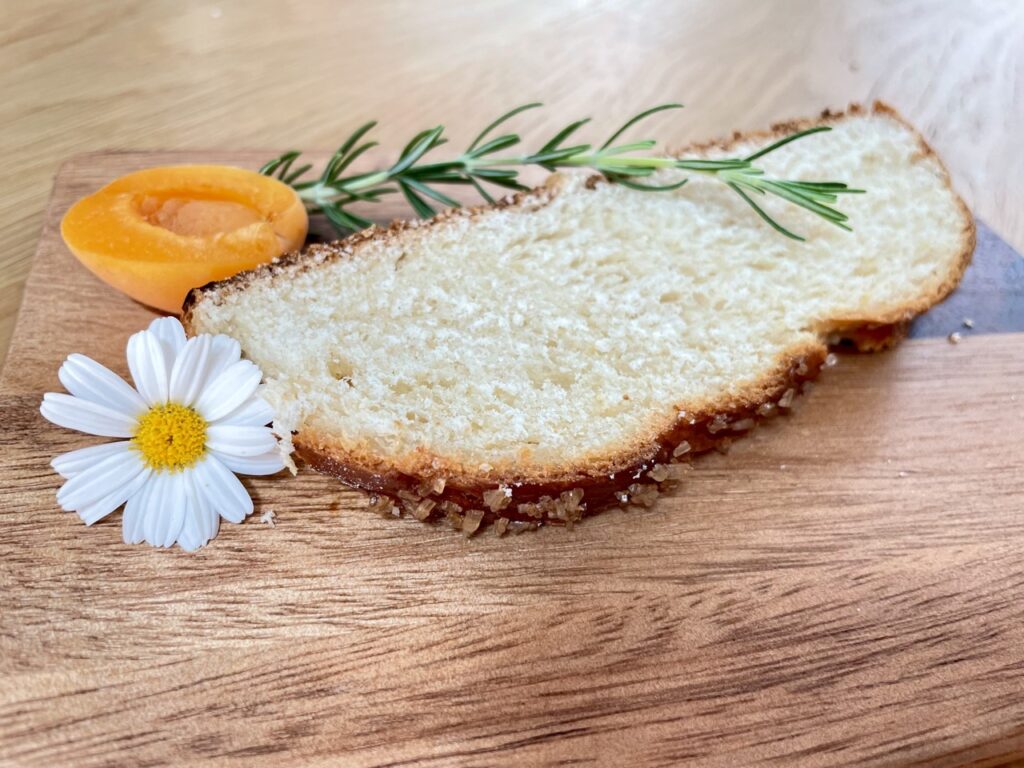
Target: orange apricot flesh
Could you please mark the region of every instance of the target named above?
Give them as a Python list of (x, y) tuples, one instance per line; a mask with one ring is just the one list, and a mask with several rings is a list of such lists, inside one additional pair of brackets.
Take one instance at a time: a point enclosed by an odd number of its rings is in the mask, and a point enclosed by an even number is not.
[(124, 176), (74, 204), (61, 221), (61, 234), (70, 251), (92, 272), (112, 286), (144, 304), (177, 314), (190, 289), (263, 264), (286, 252), (303, 247), (309, 220), (303, 203), (295, 191), (280, 181), (253, 172), (226, 166), (194, 165), (151, 168)]

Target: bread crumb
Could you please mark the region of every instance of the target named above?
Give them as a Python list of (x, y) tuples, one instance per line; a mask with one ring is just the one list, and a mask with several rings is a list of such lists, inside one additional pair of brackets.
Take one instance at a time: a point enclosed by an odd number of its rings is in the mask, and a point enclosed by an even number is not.
[[(368, 510), (383, 517), (400, 516), (400, 511), (394, 505), (390, 498), (383, 496), (374, 494), (369, 497)], [(399, 515), (395, 515), (396, 511), (398, 511)]]
[(448, 500), (444, 500), (439, 504), (438, 509), (449, 518), (458, 515), (461, 522), (461, 517), (462, 507), (456, 503)]
[(539, 504), (529, 503), (522, 503), (517, 505), (517, 512), (521, 515), (536, 518), (541, 518), (543, 515), (543, 510)]
[(713, 420), (709, 424), (707, 428), (710, 433), (714, 434), (728, 427), (728, 421), (725, 416), (720, 414), (715, 416)]
[(648, 473), (648, 477), (658, 483), (664, 482), (669, 476), (669, 469), (664, 465), (660, 464), (656, 464)]
[(667, 466), (669, 479), (676, 481), (682, 480), (686, 474), (693, 471), (693, 466), (688, 463), (675, 463)]
[(466, 512), (462, 522), (462, 533), (468, 538), (472, 536), (479, 528), (484, 515), (484, 511), (477, 509), (471, 509)]
[(791, 408), (796, 392), (795, 388), (788, 388), (783, 394), (779, 400), (778, 405), (780, 408), (787, 409)]
[(510, 520), (504, 517), (500, 517), (495, 524), (495, 530), (496, 534), (500, 537), (504, 536), (507, 531), (509, 524)]
[(511, 489), (506, 486), (484, 491), (482, 496), (484, 504), (493, 512), (498, 512), (504, 509), (509, 505), (511, 497)]
[(903, 478), (907, 477), (908, 476), (908, 472), (904, 471), (899, 471), (898, 473), (898, 477)]
[(947, 338), (951, 344), (958, 344), (962, 339), (962, 334), (959, 332), (951, 332)]
[(838, 362), (838, 356), (833, 353), (828, 353), (825, 358), (824, 363), (824, 367), (829, 368), (834, 367)]
[(576, 509), (582, 509), (583, 507), (582, 500), (586, 492), (581, 488), (574, 488), (568, 491), (563, 491), (560, 495), (560, 499), (569, 507)]
[(658, 490), (656, 485), (652, 484), (631, 484), (628, 488), (630, 499), (633, 503), (645, 507), (653, 506), (658, 496)]
[(276, 515), (273, 509), (268, 508), (261, 514), (260, 521), (262, 523), (268, 525), (271, 527), (276, 527), (275, 519)]
[[(397, 492), (402, 507), (404, 511), (415, 516), (419, 504), (422, 499), (421, 495), (403, 489)], [(384, 509), (378, 510), (383, 514), (387, 514), (390, 510)], [(394, 516), (400, 516), (400, 509), (398, 514)]]
[(422, 499), (412, 511), (413, 516), (417, 519), (421, 521), (427, 520), (437, 503), (431, 499)]
[(446, 513), (446, 518), (454, 530), (462, 530), (464, 522), (464, 516), (459, 512), (449, 509)]
[(972, 318), (965, 317), (962, 322), (964, 327), (970, 329), (974, 327), (974, 322)]
[(687, 453), (691, 451), (691, 446), (689, 442), (684, 440), (673, 450), (672, 455), (674, 457), (678, 457)]
[(271, 429), (272, 433), (278, 437), (277, 449), (284, 465), (294, 477), (297, 475), (297, 467), (292, 456), (294, 450), (291, 427), (283, 423), (281, 419), (277, 419), (272, 422)]

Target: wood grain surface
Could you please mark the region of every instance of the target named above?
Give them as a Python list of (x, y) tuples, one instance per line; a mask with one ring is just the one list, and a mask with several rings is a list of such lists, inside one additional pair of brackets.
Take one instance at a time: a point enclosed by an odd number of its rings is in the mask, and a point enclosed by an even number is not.
[[(259, 510), (274, 509), (277, 526), (261, 525), (258, 513), (195, 555), (122, 545), (119, 512), (89, 529), (53, 501), (60, 480), (46, 465), (51, 456), (94, 440), (47, 424), (37, 413), (42, 391), (58, 389), (57, 366), (72, 351), (87, 353), (125, 375), (124, 343), (153, 313), (102, 285), (76, 263), (60, 242), (56, 226), (70, 202), (123, 172), (186, 159), (254, 166), (263, 154), (122, 153), (85, 155), (61, 167), (8, 361), (0, 380), (0, 667), (0, 764), (13, 766), (302, 765), (405, 766), (582, 765), (1009, 766), (1024, 762), (1024, 393), (1024, 333), (1007, 330), (991, 307), (1024, 305), (1020, 284), (1001, 280), (1021, 259), (986, 229), (965, 285), (968, 303), (928, 318), (939, 337), (912, 339), (888, 354), (843, 356), (789, 417), (777, 419), (722, 454), (701, 457), (680, 487), (650, 510), (608, 511), (575, 527), (500, 538), (489, 532), (468, 541), (446, 527), (379, 518), (366, 511), (365, 497), (317, 474), (246, 480)], [(961, 310), (981, 317), (976, 332), (959, 326)], [(965, 340), (950, 345), (944, 334), (959, 328)]]
[(54, 174), (66, 158), (85, 151), (131, 148), (293, 147), (330, 149), (363, 120), (380, 117), (383, 142), (401, 146), (417, 129), (445, 122), (457, 141), (467, 141), (487, 120), (516, 104), (541, 98), (551, 109), (533, 116), (525, 132), (534, 139), (584, 114), (607, 123), (656, 103), (678, 99), (687, 105), (685, 112), (650, 123), (655, 135), (674, 142), (763, 126), (772, 121), (881, 97), (893, 103), (928, 136), (950, 167), (954, 180), (974, 211), (1019, 250), (1024, 249), (1024, 153), (1019, 147), (1024, 131), (1024, 4), (1018, 0), (677, 0), (489, 0), (475, 3), (414, 0), (339, 3), (328, 0), (124, 0), (97, 2), (0, 0), (0, 121), (4, 162), (3, 194), (0, 198), (0, 357), (7, 346)]

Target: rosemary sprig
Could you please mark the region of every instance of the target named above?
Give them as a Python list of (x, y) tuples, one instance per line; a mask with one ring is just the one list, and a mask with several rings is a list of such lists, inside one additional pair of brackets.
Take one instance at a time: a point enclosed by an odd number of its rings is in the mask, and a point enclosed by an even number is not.
[(510, 132), (492, 136), (498, 128), (520, 113), (540, 107), (540, 103), (527, 103), (505, 113), (488, 125), (460, 155), (448, 160), (428, 162), (425, 156), (447, 142), (442, 125), (419, 132), (408, 142), (395, 164), (383, 170), (345, 175), (352, 163), (379, 143), (366, 138), (377, 122), (367, 122), (352, 133), (331, 157), (318, 178), (305, 179), (312, 166), (308, 163), (293, 167), (302, 154), (292, 150), (265, 164), (259, 172), (277, 178), (295, 188), (311, 213), (323, 213), (340, 232), (367, 228), (373, 223), (349, 209), (357, 202), (376, 203), (384, 196), (401, 193), (416, 213), (425, 218), (437, 213), (435, 205), (459, 207), (459, 203), (436, 187), (447, 185), (471, 185), (488, 202), (495, 201), (485, 185), (514, 190), (528, 189), (518, 179), (519, 168), (536, 165), (551, 171), (561, 168), (591, 168), (612, 181), (634, 189), (653, 192), (675, 190), (687, 183), (688, 178), (662, 185), (641, 181), (662, 170), (673, 169), (715, 177), (737, 193), (764, 221), (781, 234), (801, 242), (804, 238), (778, 223), (754, 198), (770, 194), (815, 214), (848, 232), (847, 216), (835, 207), (840, 194), (863, 193), (840, 182), (813, 182), (776, 179), (766, 175), (754, 162), (793, 141), (832, 129), (823, 125), (795, 133), (745, 157), (719, 159), (677, 158), (647, 154), (657, 146), (654, 139), (615, 144), (626, 131), (645, 118), (662, 111), (681, 108), (682, 104), (662, 104), (631, 117), (599, 147), (589, 143), (567, 143), (589, 121), (589, 117), (569, 123), (535, 152), (524, 154), (501, 154), (521, 144), (520, 135)]

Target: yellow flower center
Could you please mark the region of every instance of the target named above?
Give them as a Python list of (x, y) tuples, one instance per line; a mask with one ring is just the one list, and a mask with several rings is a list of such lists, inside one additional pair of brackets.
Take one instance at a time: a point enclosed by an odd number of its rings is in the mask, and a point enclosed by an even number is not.
[(148, 466), (155, 469), (181, 470), (194, 464), (204, 454), (207, 422), (193, 409), (179, 404), (169, 403), (151, 409), (139, 419), (138, 429), (133, 439)]

